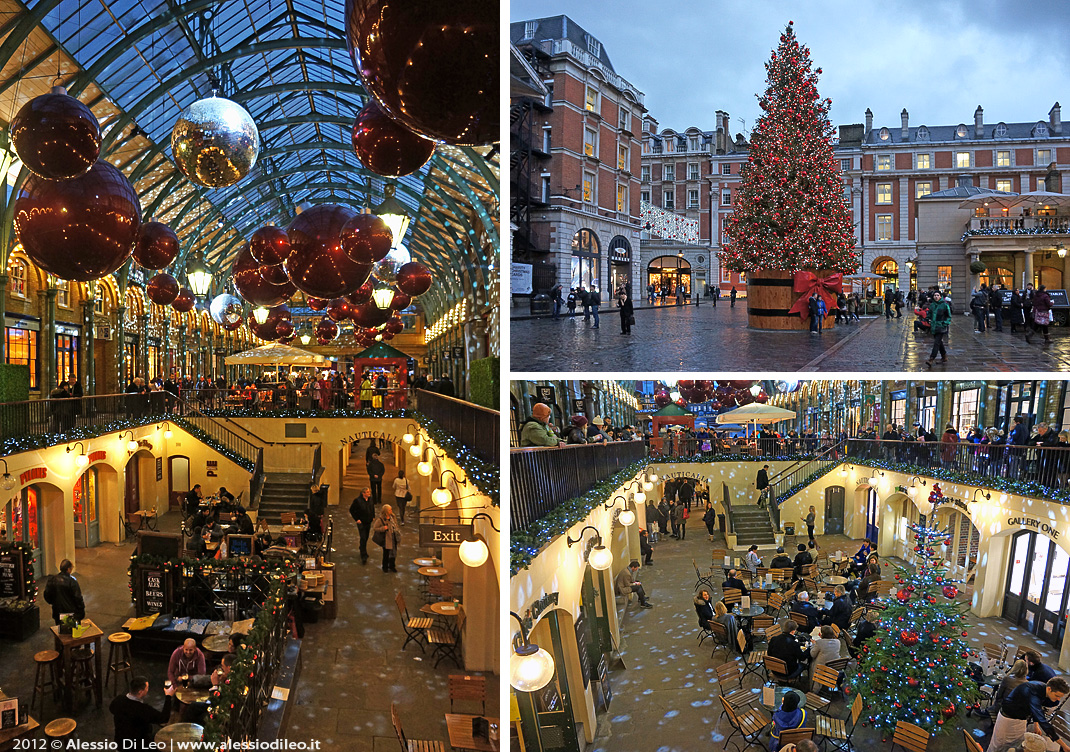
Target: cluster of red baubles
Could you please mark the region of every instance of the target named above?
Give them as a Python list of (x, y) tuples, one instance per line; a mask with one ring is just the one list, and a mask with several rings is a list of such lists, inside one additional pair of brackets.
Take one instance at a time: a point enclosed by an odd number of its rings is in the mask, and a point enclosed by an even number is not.
[[(756, 402), (765, 404), (768, 400), (768, 395), (763, 389), (755, 395), (751, 393), (751, 388), (758, 382), (742, 380), (721, 381), (699, 380), (679, 380), (676, 385), (681, 397), (674, 402), (681, 407), (691, 404), (709, 403), (714, 411), (736, 406), (740, 406)], [(668, 390), (662, 389), (654, 393), (655, 406), (660, 409), (673, 402)]]

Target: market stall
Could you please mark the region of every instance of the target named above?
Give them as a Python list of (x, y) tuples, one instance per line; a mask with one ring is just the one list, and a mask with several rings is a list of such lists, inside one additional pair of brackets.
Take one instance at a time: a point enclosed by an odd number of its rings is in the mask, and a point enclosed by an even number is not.
[(358, 390), (366, 375), (370, 376), (371, 385), (376, 386), (381, 375), (385, 380), (386, 388), (377, 387), (374, 395), (381, 399), (381, 406), (385, 409), (401, 409), (408, 406), (408, 378), (409, 364), (412, 359), (405, 353), (383, 342), (378, 342), (353, 357), (354, 374)]

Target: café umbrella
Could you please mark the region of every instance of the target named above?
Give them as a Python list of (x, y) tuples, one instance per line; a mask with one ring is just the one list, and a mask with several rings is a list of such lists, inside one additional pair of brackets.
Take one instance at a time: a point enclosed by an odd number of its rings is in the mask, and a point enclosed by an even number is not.
[(717, 425), (728, 424), (766, 425), (794, 419), (797, 414), (793, 411), (767, 404), (757, 403), (751, 403), (719, 414), (716, 418)]
[(326, 357), (303, 349), (276, 343), (270, 343), (252, 349), (234, 354), (226, 357), (225, 361), (227, 365), (283, 365), (316, 366), (326, 365), (330, 362)]

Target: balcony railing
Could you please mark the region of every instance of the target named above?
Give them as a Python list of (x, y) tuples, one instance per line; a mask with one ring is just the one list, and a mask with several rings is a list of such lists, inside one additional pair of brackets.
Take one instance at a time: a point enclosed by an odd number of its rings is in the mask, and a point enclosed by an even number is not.
[(1070, 234), (1070, 216), (1019, 216), (972, 217), (966, 224), (966, 233), (970, 235), (993, 235)]
[(37, 400), (0, 403), (0, 451), (7, 453), (9, 447), (17, 448), (10, 443), (21, 439), (71, 433), (78, 430), (118, 423), (139, 424), (141, 418), (160, 416), (168, 412), (170, 395), (164, 392), (152, 392), (144, 395), (127, 394), (97, 395), (79, 398)]
[(637, 441), (576, 445), (554, 448), (537, 448), (513, 449), (510, 454), (510, 524), (513, 531), (522, 531), (569, 499), (580, 496), (601, 481), (646, 456), (646, 447), (642, 440)]
[(442, 429), (456, 438), (475, 455), (486, 462), (497, 465), (500, 458), (499, 435), (499, 412), (472, 403), (423, 390), (417, 390), (418, 409), (424, 415), (432, 420)]

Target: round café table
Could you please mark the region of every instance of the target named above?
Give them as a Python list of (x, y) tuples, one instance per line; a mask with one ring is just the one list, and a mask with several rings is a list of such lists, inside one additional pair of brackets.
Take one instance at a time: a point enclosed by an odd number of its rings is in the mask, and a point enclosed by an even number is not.
[[(204, 730), (202, 726), (194, 723), (174, 723), (162, 727), (153, 739), (157, 742), (165, 743), (176, 742), (193, 742), (202, 741)], [(171, 748), (169, 744), (164, 748)]]
[(213, 653), (222, 654), (227, 653), (229, 649), (230, 635), (220, 634), (216, 634), (204, 638), (201, 645), (202, 649)]
[(463, 608), (462, 606), (456, 604), (452, 601), (443, 601), (429, 604), (429, 609), (435, 614), (443, 616), (457, 616)]
[(769, 710), (773, 711), (781, 706), (785, 697), (789, 692), (793, 692), (799, 696), (799, 708), (805, 707), (806, 701), (806, 694), (792, 687), (778, 686), (775, 689), (775, 704), (771, 706), (762, 701), (762, 705)]
[(757, 605), (753, 605), (745, 609), (743, 608), (734, 609), (733, 613), (740, 618), (740, 625), (746, 632), (750, 632), (750, 620), (754, 617), (765, 613), (765, 608)]
[(443, 577), (448, 573), (445, 567), (426, 566), (428, 567), (422, 567), (418, 569), (418, 573), (422, 576), (429, 578), (434, 577)]
[(825, 577), (822, 581), (825, 584), (834, 586), (839, 585), (845, 585), (848, 580), (846, 577), (833, 575), (830, 575)]
[(440, 563), (437, 559), (433, 558), (425, 557), (421, 557), (413, 560), (415, 564), (419, 567), (432, 567), (436, 566)]
[(211, 694), (211, 690), (207, 688), (180, 687), (176, 689), (175, 697), (182, 703), (187, 705), (206, 702), (210, 699)]

